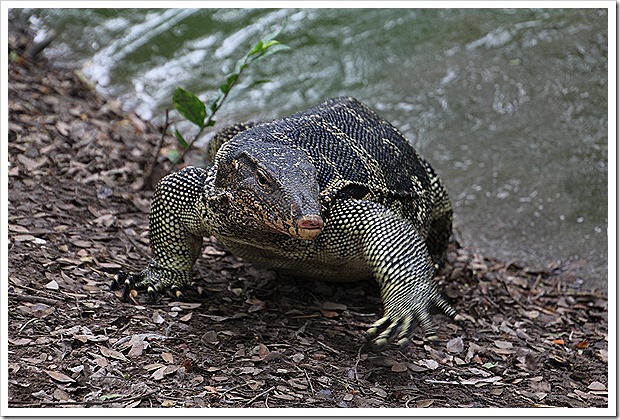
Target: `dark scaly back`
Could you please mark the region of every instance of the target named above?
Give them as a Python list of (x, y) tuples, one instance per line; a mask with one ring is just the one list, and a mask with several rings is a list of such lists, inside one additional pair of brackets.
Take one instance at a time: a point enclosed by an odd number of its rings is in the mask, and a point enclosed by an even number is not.
[(308, 152), (318, 169), (319, 183), (323, 189), (338, 181), (346, 181), (352, 184), (405, 196), (428, 190), (430, 186), (427, 174), (420, 158), (395, 127), (354, 98), (341, 97), (327, 100), (314, 107), (285, 118), (260, 124), (253, 129), (240, 134), (254, 137), (261, 136), (262, 141), (272, 143), (294, 145)]

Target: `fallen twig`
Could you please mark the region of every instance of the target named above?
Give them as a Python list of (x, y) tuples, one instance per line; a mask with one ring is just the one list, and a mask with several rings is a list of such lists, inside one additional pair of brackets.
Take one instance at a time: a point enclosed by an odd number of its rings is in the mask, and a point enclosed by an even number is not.
[(277, 387), (273, 386), (272, 387), (261, 393), (257, 395), (244, 404), (247, 406), (259, 398), (266, 394), (267, 394), (272, 391)]
[(12, 298), (16, 300), (35, 303), (42, 303), (50, 305), (55, 305), (61, 301), (57, 299), (54, 299), (37, 296), (30, 295), (26, 295), (13, 292), (9, 292), (9, 298)]
[(143, 187), (151, 184), (151, 179), (154, 169), (157, 164), (157, 160), (164, 141), (165, 135), (170, 124), (169, 121), (169, 111), (167, 108), (165, 111), (165, 119), (160, 138), (159, 140), (154, 154), (145, 171)]

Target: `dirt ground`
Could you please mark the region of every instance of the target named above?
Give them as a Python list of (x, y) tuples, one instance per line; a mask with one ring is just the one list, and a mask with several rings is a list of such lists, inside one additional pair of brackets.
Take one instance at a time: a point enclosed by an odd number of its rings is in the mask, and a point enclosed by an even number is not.
[[(578, 289), (581, 283), (568, 266), (529, 267), (522, 263), (498, 261), (452, 242), (447, 266), (435, 278), (457, 311), (466, 317), (466, 333), (441, 315), (436, 315), (441, 341), (433, 346), (419, 339), (406, 349), (391, 348), (377, 355), (366, 346), (363, 331), (382, 314), (378, 290), (372, 281), (348, 284), (304, 282), (251, 266), (222, 249), (212, 238), (205, 238), (205, 250), (194, 271), (206, 293), (196, 302), (176, 302), (164, 296), (153, 304), (142, 294), (126, 304), (107, 288), (118, 269), (139, 270), (148, 262), (148, 214), (152, 182), (143, 181), (160, 139), (162, 129), (120, 110), (118, 102), (98, 96), (76, 72), (56, 69), (42, 58), (26, 59), (20, 56), (31, 41), (23, 33), (12, 30), (9, 36), (9, 157), (8, 380), (9, 407), (596, 407), (608, 407), (608, 302), (604, 293)], [(164, 150), (176, 145), (173, 136), (164, 137)]]

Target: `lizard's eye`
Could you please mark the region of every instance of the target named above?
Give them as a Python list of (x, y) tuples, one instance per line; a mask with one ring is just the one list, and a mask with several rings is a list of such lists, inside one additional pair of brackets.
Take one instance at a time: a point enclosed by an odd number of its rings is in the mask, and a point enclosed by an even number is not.
[(270, 185), (270, 179), (267, 174), (263, 171), (259, 169), (256, 173), (256, 179), (259, 185), (264, 188), (268, 188)]

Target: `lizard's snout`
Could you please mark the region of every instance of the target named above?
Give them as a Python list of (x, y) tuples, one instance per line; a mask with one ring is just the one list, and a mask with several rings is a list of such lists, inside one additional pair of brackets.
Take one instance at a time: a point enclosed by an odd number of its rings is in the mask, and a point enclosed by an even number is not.
[(296, 224), (296, 229), (298, 234), (301, 239), (313, 240), (318, 236), (322, 229), (324, 225), (323, 218), (319, 215), (312, 214), (308, 215), (305, 215), (300, 218), (299, 219)]

